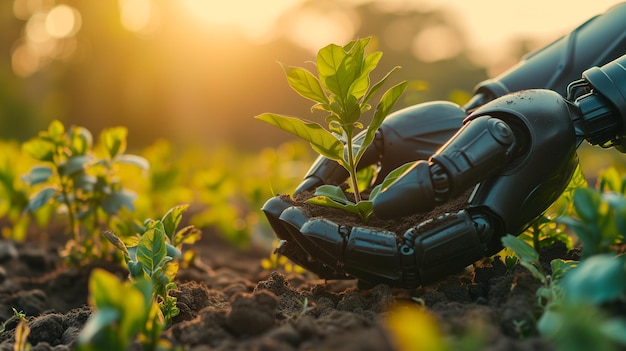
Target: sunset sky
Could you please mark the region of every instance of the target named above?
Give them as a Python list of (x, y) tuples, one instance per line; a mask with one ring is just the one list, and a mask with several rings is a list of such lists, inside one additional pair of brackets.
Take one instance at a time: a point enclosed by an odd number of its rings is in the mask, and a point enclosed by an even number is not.
[[(560, 0), (553, 1), (539, 0), (509, 1), (497, 0), (385, 0), (379, 2), (392, 10), (407, 6), (422, 9), (450, 8), (466, 31), (470, 44), (495, 56), (503, 51), (498, 49), (504, 46), (513, 38), (520, 37), (532, 38), (547, 43), (570, 31), (591, 17), (604, 12), (620, 1), (614, 0), (576, 1)], [(207, 24), (238, 28), (253, 38), (261, 40), (271, 32), (273, 21), (282, 13), (303, 0), (272, 0), (271, 4), (254, 0), (232, 0), (219, 2), (203, 0), (184, 0), (183, 2), (196, 19)], [(352, 39), (343, 35), (342, 28), (337, 28), (332, 19), (341, 14), (329, 12), (320, 17), (308, 19), (319, 29), (312, 34), (306, 18), (302, 19), (303, 36), (311, 40), (311, 48), (319, 48), (320, 43), (341, 42)], [(344, 0), (343, 3), (359, 4), (373, 0)], [(317, 26), (321, 21), (328, 21), (328, 26)], [(499, 57), (493, 57), (492, 61), (497, 61)], [(320, 32), (319, 27), (328, 29)]]

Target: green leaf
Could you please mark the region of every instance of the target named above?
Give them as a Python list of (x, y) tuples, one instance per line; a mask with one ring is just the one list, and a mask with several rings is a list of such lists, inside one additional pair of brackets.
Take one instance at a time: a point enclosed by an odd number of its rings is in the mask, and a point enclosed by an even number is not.
[(574, 205), (578, 214), (583, 221), (593, 222), (597, 219), (599, 214), (598, 210), (600, 207), (601, 200), (601, 196), (598, 192), (593, 189), (589, 188), (578, 188), (574, 193)]
[(153, 273), (161, 267), (166, 257), (166, 246), (164, 233), (160, 230), (150, 229), (141, 236), (137, 249), (137, 259), (142, 265), (144, 270), (148, 276), (152, 277)]
[(92, 273), (89, 280), (89, 288), (90, 292), (89, 299), (90, 305), (95, 308), (95, 313), (91, 316), (79, 338), (79, 344), (91, 343), (100, 331), (109, 330), (110, 334), (115, 336), (114, 340), (107, 340), (117, 347), (116, 349), (126, 349), (126, 345), (132, 341), (140, 330), (146, 325), (151, 299), (151, 284), (142, 279), (133, 284), (120, 282), (115, 275), (97, 267)]
[(76, 156), (73, 156), (67, 159), (67, 161), (60, 167), (62, 176), (69, 176), (82, 171), (86, 170), (90, 165), (92, 157), (88, 155), (80, 155)]
[(539, 264), (539, 256), (533, 247), (528, 244), (519, 238), (509, 234), (501, 239), (504, 246), (512, 250), (520, 259), (523, 263), (524, 262)]
[(178, 246), (184, 243), (193, 244), (200, 239), (202, 232), (201, 230), (192, 225), (190, 225), (183, 228), (176, 233), (173, 243), (174, 246)]
[(63, 137), (65, 132), (64, 125), (58, 120), (54, 120), (49, 124), (48, 129), (48, 134), (52, 137), (56, 139), (61, 138)]
[(574, 268), (578, 265), (578, 261), (558, 259), (553, 259), (551, 262), (551, 266), (552, 276), (553, 280), (559, 280), (569, 271)]
[(599, 327), (600, 332), (607, 338), (614, 341), (619, 343), (622, 345), (626, 345), (626, 320), (617, 318), (613, 318), (615, 319), (610, 319), (601, 324)]
[(134, 212), (134, 201), (136, 197), (136, 193), (123, 189), (121, 190), (112, 192), (101, 199), (100, 205), (104, 211), (110, 214), (116, 214), (120, 211), (123, 206), (130, 210)]
[(574, 269), (569, 272), (563, 279), (563, 284), (566, 294), (566, 298), (575, 303), (584, 302), (591, 303), (596, 305), (616, 299), (621, 296), (626, 292), (626, 261), (625, 256), (616, 257), (610, 254), (603, 254), (599, 255), (594, 255), (584, 260)]
[(299, 67), (292, 67), (281, 65), (287, 77), (288, 82), (292, 89), (305, 98), (320, 104), (328, 104), (328, 98), (325, 94), (319, 81), (310, 71)]
[(55, 187), (45, 187), (38, 192), (30, 199), (27, 207), (28, 211), (32, 212), (36, 211), (47, 204), (54, 197), (58, 194), (58, 189)]
[(89, 192), (93, 191), (99, 179), (90, 174), (83, 172), (73, 176), (74, 186), (75, 188), (85, 192)]
[(380, 126), (391, 111), (394, 105), (403, 93), (408, 83), (405, 81), (394, 86), (385, 92), (377, 106), (373, 119), (366, 132), (366, 135), (355, 158), (356, 159), (355, 163), (357, 164), (365, 152), (367, 148), (373, 141), (375, 137), (375, 133)]
[(622, 192), (622, 180), (617, 171), (614, 167), (611, 167), (601, 173), (598, 177), (600, 183), (599, 187), (600, 191), (605, 191)]
[(339, 101), (342, 103), (348, 95), (349, 88), (355, 76), (355, 72), (350, 70), (354, 65), (354, 59), (346, 54), (343, 48), (335, 44), (331, 44), (323, 48), (318, 52), (317, 61), (317, 68), (321, 84), (329, 91), (338, 97)]
[(116, 234), (109, 230), (105, 230), (103, 233), (103, 236), (124, 254), (125, 260), (127, 261), (131, 260), (130, 254), (125, 244), (124, 243)]
[(92, 272), (88, 282), (90, 292), (89, 297), (89, 302), (91, 306), (99, 308), (114, 307), (119, 303), (121, 290), (121, 284), (117, 278), (111, 273), (99, 268), (95, 268)]
[(359, 212), (359, 215), (364, 223), (367, 224), (369, 220), (369, 219), (373, 213), (373, 201), (369, 200), (362, 200), (356, 204), (356, 206)]
[(381, 183), (374, 188), (370, 194), (369, 199), (372, 200), (379, 194), (381, 190), (385, 189), (388, 187), (399, 178), (417, 163), (419, 161), (414, 161), (412, 162), (408, 162), (403, 165), (398, 167), (389, 173)]
[(173, 258), (177, 258), (181, 257), (182, 253), (182, 252), (172, 245), (166, 243), (166, 256), (169, 257)]
[(317, 123), (307, 123), (297, 118), (290, 117), (269, 113), (265, 113), (254, 117), (273, 125), (302, 139), (308, 141), (315, 150), (322, 155), (330, 159), (337, 160), (341, 160), (343, 155), (343, 143), (329, 132), (324, 129)]
[[(343, 125), (342, 126), (345, 131), (349, 128), (353, 129), (354, 126), (359, 120), (361, 116), (361, 109), (359, 103), (355, 97), (350, 94), (346, 99), (344, 103), (343, 111), (339, 118)], [(351, 129), (348, 135), (353, 134)]]
[(351, 85), (349, 89), (349, 94), (353, 96), (358, 99), (364, 96), (367, 92), (369, 88), (370, 83), (370, 79), (369, 75), (376, 67), (378, 63), (382, 57), (382, 52), (376, 52), (366, 56), (362, 69), (359, 76), (354, 81)]
[[(129, 272), (130, 278), (131, 276), (134, 280), (135, 279), (145, 278), (145, 274), (142, 263), (140, 262), (133, 261), (129, 261), (128, 260), (127, 265)], [(136, 254), (136, 247), (134, 247), (129, 249), (130, 252), (135, 252)]]
[(176, 233), (176, 229), (180, 223), (182, 219), (183, 214), (188, 210), (189, 206), (187, 203), (183, 205), (179, 205), (172, 208), (164, 215), (161, 221), (162, 222), (165, 233), (172, 243)]
[(141, 169), (145, 170), (149, 170), (150, 169), (150, 165), (148, 160), (143, 157), (137, 155), (127, 154), (120, 154), (122, 155), (118, 155), (115, 159), (116, 162), (121, 163), (133, 165), (138, 167)]
[(34, 158), (35, 160), (47, 162), (54, 162), (55, 147), (52, 143), (39, 139), (33, 139), (26, 142), (22, 145), (24, 152)]
[(88, 129), (81, 127), (72, 127), (70, 134), (70, 149), (74, 155), (85, 155), (91, 148), (93, 144), (93, 138), (91, 133)]
[(329, 197), (325, 196), (316, 196), (307, 200), (306, 202), (312, 204), (329, 207), (341, 209), (355, 214), (359, 214), (358, 209), (354, 203), (345, 203), (339, 202)]
[(111, 159), (115, 158), (119, 154), (123, 154), (126, 150), (126, 145), (127, 129), (124, 127), (114, 127), (105, 129), (101, 134), (101, 139), (106, 150), (108, 154)]
[(378, 82), (373, 86), (364, 98), (362, 102), (363, 105), (367, 104), (371, 99), (378, 91), (384, 84), (393, 72), (400, 68), (398, 65), (391, 70)]
[(535, 278), (543, 283), (547, 282), (546, 281), (546, 275), (537, 268), (539, 267), (533, 264), (534, 263), (526, 262), (520, 259), (520, 265), (521, 265), (531, 272), (531, 273)]
[(54, 175), (54, 172), (52, 168), (47, 166), (34, 166), (28, 174), (22, 177), (22, 180), (31, 186), (39, 184), (44, 183), (50, 179), (50, 177)]
[(339, 203), (344, 204), (352, 204), (352, 202), (348, 200), (344, 192), (340, 187), (332, 185), (320, 185), (315, 191), (314, 196), (322, 196), (327, 197)]
[(117, 322), (120, 318), (120, 311), (114, 308), (108, 307), (102, 307), (97, 309), (90, 317), (79, 335), (78, 344), (83, 345), (90, 343), (95, 339), (97, 335), (107, 328), (109, 328)]

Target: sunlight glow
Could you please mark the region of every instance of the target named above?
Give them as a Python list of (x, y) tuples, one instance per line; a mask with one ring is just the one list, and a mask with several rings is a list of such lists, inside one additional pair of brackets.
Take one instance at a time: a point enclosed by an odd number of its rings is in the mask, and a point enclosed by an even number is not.
[(81, 18), (80, 13), (71, 7), (66, 5), (59, 5), (55, 7), (46, 15), (45, 24), (46, 31), (53, 37), (58, 38), (65, 38), (74, 35), (80, 29), (81, 23)]
[(424, 29), (417, 34), (413, 41), (412, 52), (414, 56), (426, 62), (433, 62), (439, 60), (450, 58), (458, 54), (462, 49), (461, 42), (456, 33), (446, 26), (433, 26)]
[(15, 0), (13, 9), (17, 18), (27, 18), (23, 37), (14, 48), (11, 53), (11, 62), (13, 70), (18, 76), (26, 77), (33, 74), (46, 65), (56, 59), (67, 60), (71, 58), (76, 49), (76, 40), (75, 36), (81, 28), (82, 20), (80, 13), (73, 7), (63, 4), (55, 6), (53, 1), (41, 0)]
[(251, 39), (261, 39), (266, 36), (272, 31), (276, 19), (287, 10), (301, 2), (301, 0), (272, 0), (270, 4), (266, 2), (255, 0), (227, 0), (223, 1), (207, 0), (183, 0), (182, 2), (190, 13), (203, 24), (211, 26), (216, 26), (233, 27), (239, 30)]
[(120, 14), (120, 20), (123, 27), (129, 31), (141, 34), (150, 34), (158, 25), (158, 15), (157, 8), (153, 5), (151, 0), (119, 0)]
[(27, 20), (35, 13), (48, 10), (54, 6), (54, 0), (15, 0), (13, 4), (13, 12), (15, 16), (19, 19), (23, 20)]
[(314, 53), (322, 47), (330, 43), (346, 43), (353, 39), (356, 28), (353, 18), (348, 12), (336, 10), (325, 12), (310, 10), (306, 10), (293, 16), (290, 20), (289, 30), (286, 34), (292, 41)]

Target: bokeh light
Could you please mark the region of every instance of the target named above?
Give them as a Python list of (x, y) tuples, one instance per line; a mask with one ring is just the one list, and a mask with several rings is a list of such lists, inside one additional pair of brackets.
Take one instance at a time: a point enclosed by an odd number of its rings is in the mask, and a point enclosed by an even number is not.
[(81, 18), (80, 13), (70, 6), (61, 4), (54, 7), (47, 14), (45, 20), (45, 29), (49, 35), (55, 38), (64, 38), (72, 36), (76, 34), (80, 28), (81, 24)]
[(277, 62), (297, 66), (308, 65), (320, 48), (330, 43), (343, 44), (357, 37), (374, 36), (373, 47), (384, 52), (380, 71), (402, 66), (392, 78), (394, 82), (410, 80), (410, 88), (396, 108), (432, 100), (451, 100), (460, 103), (470, 95), (475, 84), (511, 66), (524, 54), (555, 39), (586, 19), (608, 9), (610, 0), (571, 6), (563, 0), (542, 4), (540, 11), (535, 3), (513, 4), (491, 0), (468, 2), (456, 0), (273, 0), (269, 3), (252, 0), (129, 0), (80, 2), (67, 0), (13, 0), (0, 3), (0, 48), (8, 59), (0, 65), (0, 136), (24, 139), (45, 128), (52, 119), (62, 119), (65, 123), (82, 125), (95, 132), (107, 126), (123, 125), (129, 128), (129, 142), (141, 146), (161, 137), (176, 143), (197, 143), (211, 146), (221, 143), (233, 143), (254, 149), (291, 140), (289, 135), (257, 123), (252, 117), (262, 112), (274, 112), (323, 121), (323, 117), (310, 114), (309, 104), (290, 89)]

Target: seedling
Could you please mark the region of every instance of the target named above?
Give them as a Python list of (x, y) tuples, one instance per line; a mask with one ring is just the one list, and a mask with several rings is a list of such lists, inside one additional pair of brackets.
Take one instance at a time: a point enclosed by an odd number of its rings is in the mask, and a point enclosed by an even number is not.
[[(371, 37), (352, 41), (343, 47), (333, 44), (326, 46), (318, 52), (316, 61), (317, 75), (301, 67), (282, 66), (290, 86), (301, 96), (314, 102), (311, 110), (321, 110), (328, 114), (326, 118), (328, 130), (323, 128), (320, 124), (293, 117), (270, 113), (261, 114), (255, 117), (309, 142), (314, 150), (325, 157), (336, 161), (348, 171), (350, 187), (354, 195), (355, 203), (362, 201), (357, 176), (357, 166), (368, 146), (373, 142), (376, 131), (380, 126), (406, 88), (407, 82), (400, 83), (387, 90), (382, 96), (374, 112), (371, 123), (364, 131), (364, 137), (358, 145), (354, 143), (353, 138), (360, 129), (364, 129), (362, 118), (363, 114), (371, 109), (369, 102), (391, 75), (399, 67), (395, 67), (377, 83), (370, 87), (370, 74), (377, 66), (382, 56), (382, 52), (365, 53)], [(339, 204), (339, 207), (346, 207), (346, 200), (336, 191), (325, 187), (319, 195)], [(363, 214), (362, 208), (355, 211)]]
[(101, 146), (104, 150), (104, 154), (101, 158), (93, 147), (92, 136), (88, 130), (82, 127), (73, 127), (66, 131), (62, 123), (53, 120), (46, 131), (39, 132), (39, 136), (23, 144), (23, 149), (36, 160), (46, 164), (34, 166), (22, 179), (31, 186), (38, 186), (37, 192), (30, 198), (27, 208), (32, 213), (51, 203), (60, 212), (66, 212), (72, 239), (68, 243), (68, 257), (79, 262), (84, 259), (101, 256), (98, 238), (99, 227), (107, 225), (108, 221), (124, 207), (132, 210), (134, 194), (123, 187), (116, 175), (118, 166), (124, 163), (133, 165), (143, 169), (149, 169), (148, 162), (140, 156), (125, 154), (127, 129), (120, 127), (107, 129), (100, 134)]
[(532, 246), (521, 239), (512, 235), (508, 235), (502, 238), (503, 245), (514, 252), (519, 257), (519, 264), (529, 270), (534, 277), (540, 281), (543, 285), (537, 292), (540, 305), (547, 305), (560, 295), (560, 288), (554, 283), (561, 279), (569, 270), (576, 266), (576, 262), (559, 259), (553, 259), (551, 262), (551, 268), (552, 274), (547, 274), (544, 270), (539, 260), (539, 255)]
[[(148, 340), (153, 340), (155, 336), (159, 335), (163, 328), (162, 323), (158, 323), (155, 312), (160, 310), (152, 298), (152, 285), (149, 280), (141, 279), (131, 282), (120, 282), (113, 274), (96, 267), (89, 278), (89, 303), (95, 311), (87, 322), (78, 339), (78, 349), (82, 351), (128, 350), (131, 343), (141, 334)], [(149, 344), (152, 342), (144, 341)]]
[(564, 224), (573, 230), (582, 245), (582, 256), (585, 258), (598, 254), (614, 252), (616, 244), (623, 242), (626, 229), (626, 198), (621, 194), (613, 192), (603, 192), (590, 188), (581, 188), (576, 191), (574, 195), (574, 199), (575, 216), (564, 216), (557, 219), (557, 222)]
[(177, 287), (174, 280), (179, 268), (178, 260), (181, 256), (181, 248), (183, 243), (194, 243), (199, 237), (200, 231), (192, 226), (185, 227), (180, 230), (176, 230), (182, 218), (183, 213), (188, 209), (188, 205), (180, 205), (171, 209), (159, 220), (147, 220), (142, 234), (134, 238), (133, 242), (128, 245), (111, 231), (107, 231), (103, 234), (111, 243), (123, 253), (129, 272), (131, 280), (149, 279), (152, 283), (152, 289), (153, 300), (158, 303), (165, 325), (169, 325), (172, 318), (179, 314), (179, 310), (176, 305), (177, 299), (169, 294)]
[(19, 312), (14, 308), (12, 308), (13, 312), (13, 316), (12, 316), (4, 322), (0, 323), (0, 334), (2, 334), (6, 329), (8, 325), (16, 321), (24, 321), (26, 316), (23, 312)]
[(373, 201), (382, 189), (386, 188), (411, 167), (415, 162), (410, 162), (397, 168), (386, 176), (383, 182), (372, 189), (367, 200), (361, 200), (357, 202), (350, 201), (340, 187), (329, 185), (323, 185), (317, 188), (312, 199), (306, 200), (309, 203), (341, 209), (358, 215), (364, 224), (367, 224), (373, 212)]

